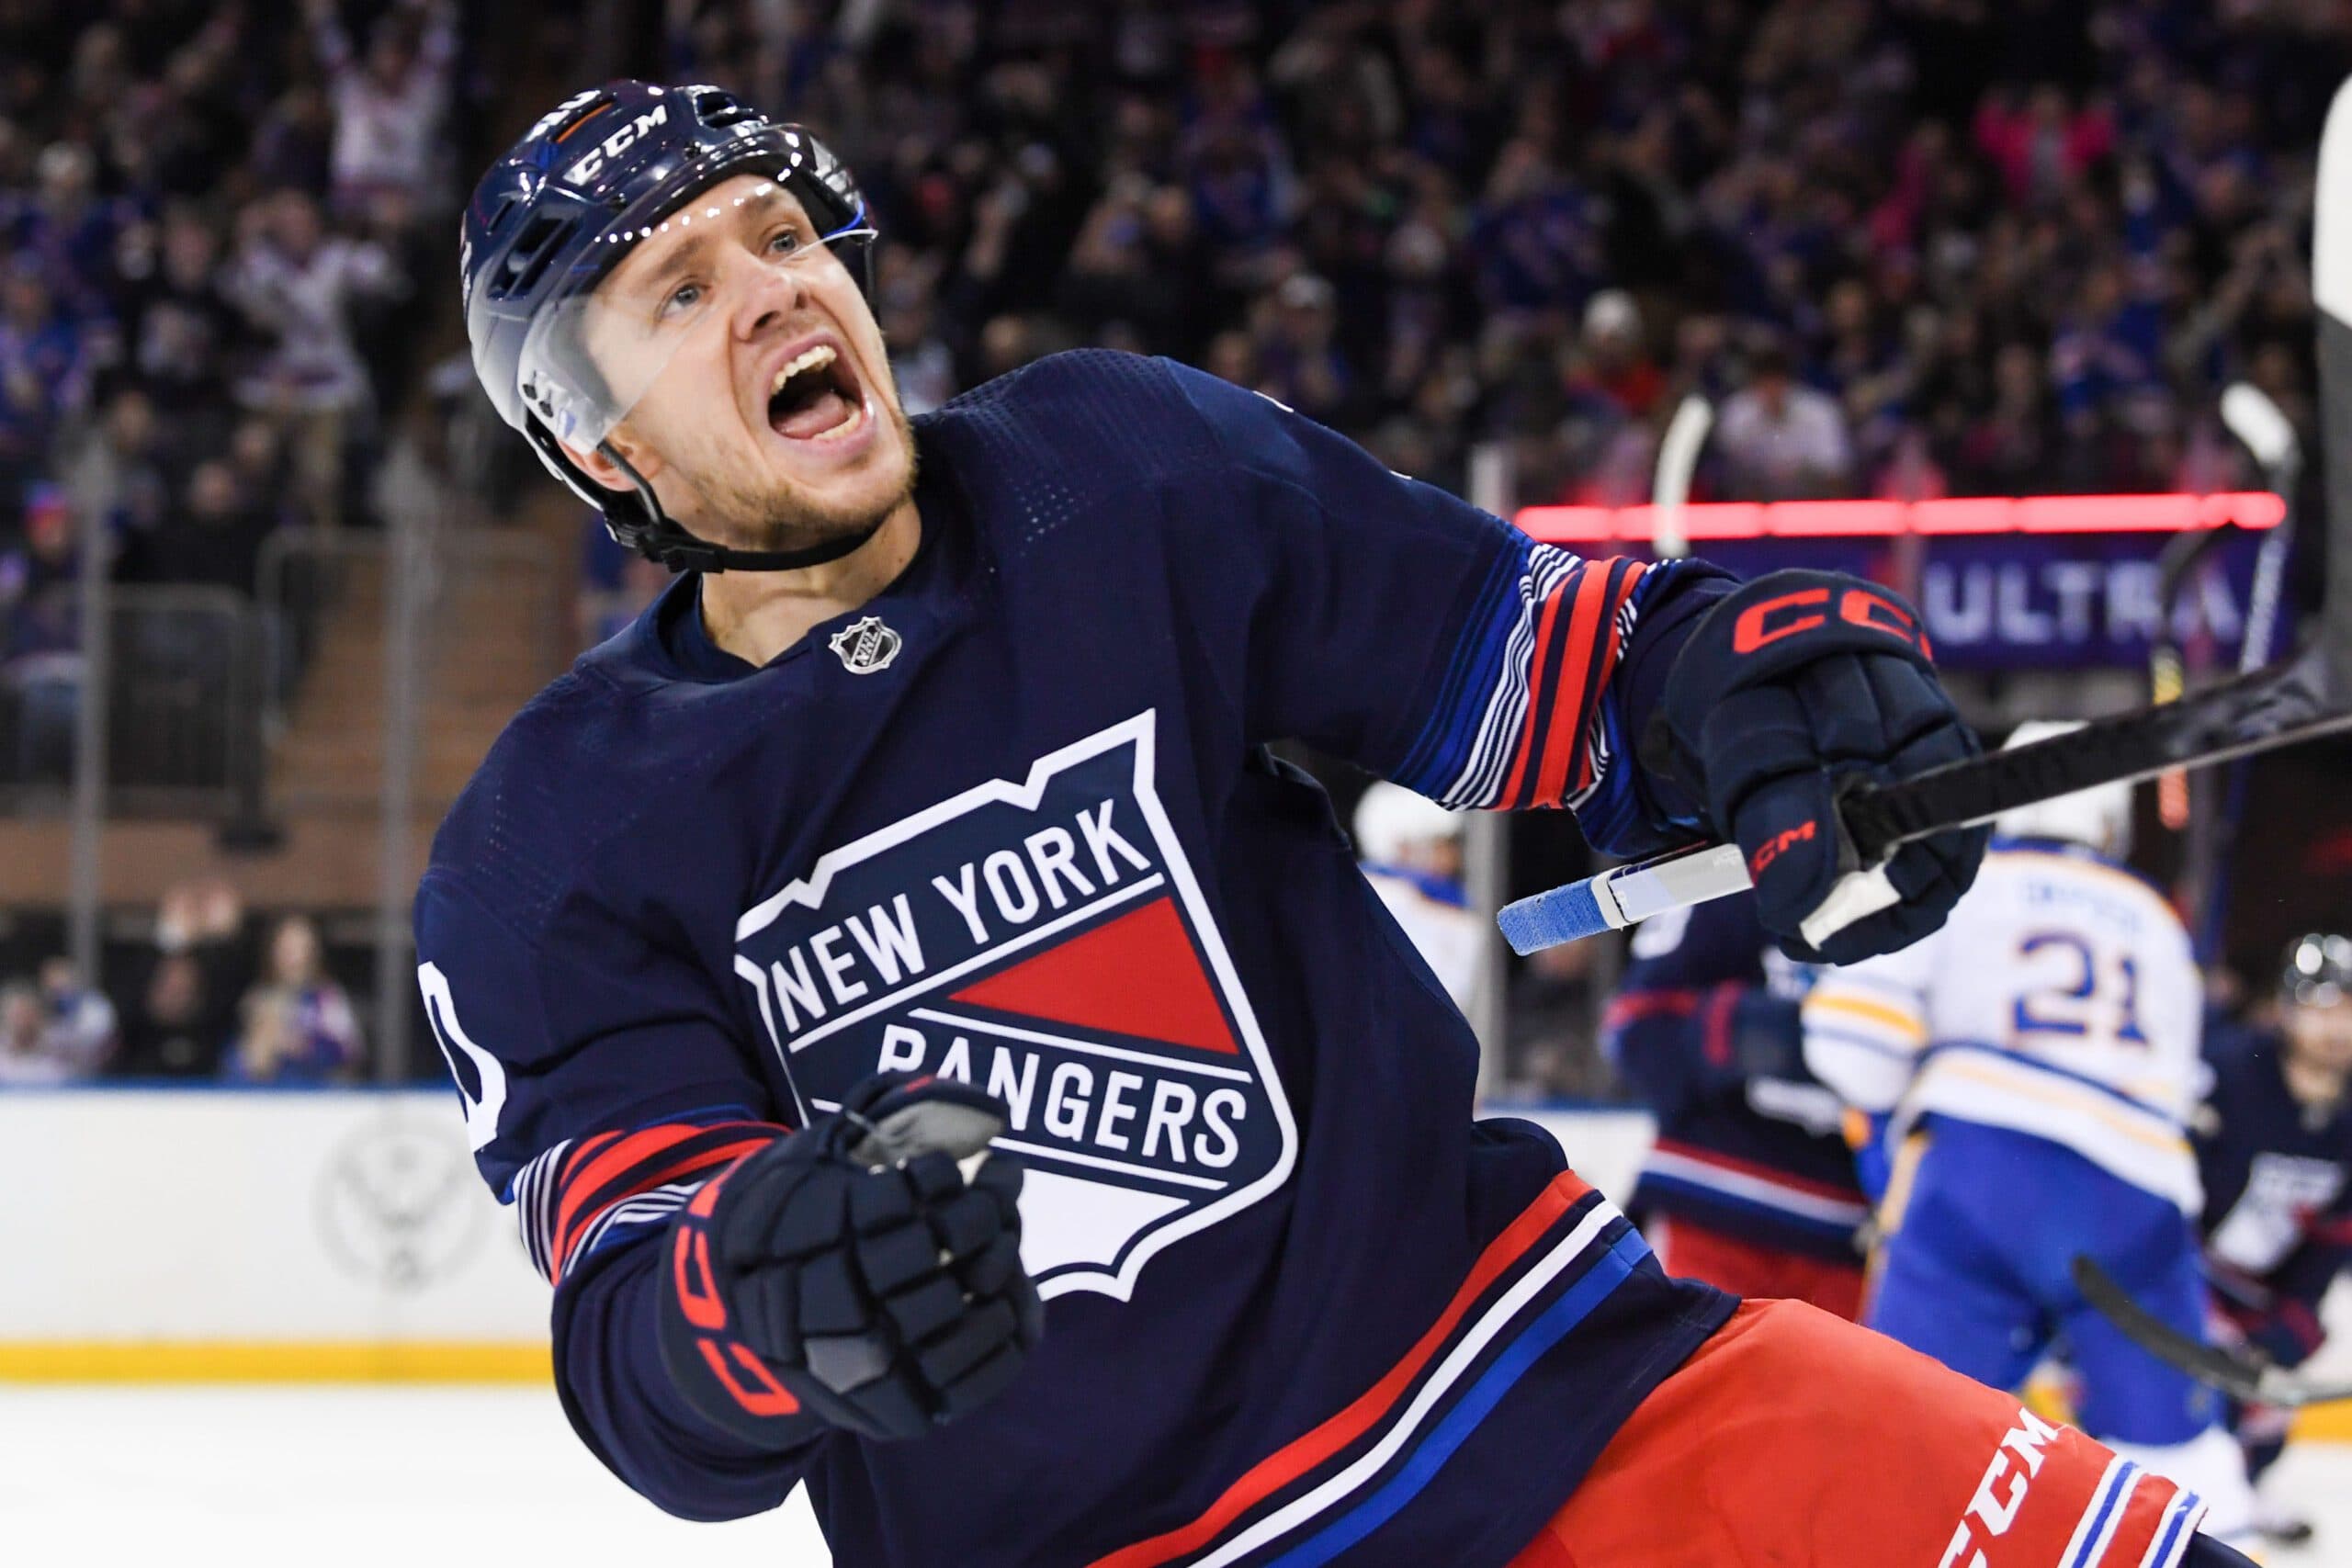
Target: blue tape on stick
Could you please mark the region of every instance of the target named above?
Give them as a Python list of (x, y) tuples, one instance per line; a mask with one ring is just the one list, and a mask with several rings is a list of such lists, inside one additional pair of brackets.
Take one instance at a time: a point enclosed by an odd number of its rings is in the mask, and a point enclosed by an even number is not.
[(1613, 929), (1603, 916), (1596, 894), (1596, 879), (1587, 879), (1514, 902), (1498, 911), (1498, 925), (1514, 952), (1522, 956), (1545, 948), (1567, 943)]

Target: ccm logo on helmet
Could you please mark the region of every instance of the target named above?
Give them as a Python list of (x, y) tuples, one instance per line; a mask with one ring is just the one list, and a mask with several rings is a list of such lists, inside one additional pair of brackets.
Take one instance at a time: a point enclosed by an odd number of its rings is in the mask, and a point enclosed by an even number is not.
[(630, 122), (615, 130), (562, 173), (561, 178), (567, 183), (581, 186), (601, 173), (610, 159), (628, 148), (649, 130), (668, 121), (667, 107), (665, 103), (657, 105)]
[[(1748, 654), (1774, 642), (1825, 625), (1829, 617), (1830, 588), (1814, 586), (1761, 601), (1743, 610), (1734, 625), (1734, 652)], [(1895, 600), (1862, 586), (1844, 590), (1837, 598), (1835, 615), (1850, 625), (1879, 629), (1917, 648), (1923, 655), (1932, 658), (1932, 650), (1911, 613)]]

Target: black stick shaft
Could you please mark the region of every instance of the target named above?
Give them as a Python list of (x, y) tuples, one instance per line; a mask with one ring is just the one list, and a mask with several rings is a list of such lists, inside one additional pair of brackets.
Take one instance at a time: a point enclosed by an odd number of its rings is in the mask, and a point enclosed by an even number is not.
[(1841, 805), (1841, 816), (1864, 865), (1875, 864), (1899, 843), (1992, 818), (2009, 809), (2107, 784), (2131, 782), (2176, 767), (2210, 764), (2352, 728), (2352, 710), (2333, 705), (2325, 650), (2316, 644), (2291, 661), (2267, 668), (2175, 702), (2106, 719), (2045, 741), (1944, 766), (1891, 786), (1857, 788)]

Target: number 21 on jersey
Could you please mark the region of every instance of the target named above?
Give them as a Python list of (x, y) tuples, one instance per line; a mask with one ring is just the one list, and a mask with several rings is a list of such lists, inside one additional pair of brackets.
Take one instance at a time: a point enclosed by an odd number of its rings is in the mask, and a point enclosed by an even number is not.
[(2018, 944), (2015, 962), (2030, 985), (2013, 1002), (2011, 1026), (2019, 1043), (2049, 1043), (2052, 1037), (2145, 1047), (2148, 1043), (2138, 1016), (2139, 974), (2132, 956), (2104, 953), (2085, 938), (2072, 932), (2044, 931), (2024, 935)]

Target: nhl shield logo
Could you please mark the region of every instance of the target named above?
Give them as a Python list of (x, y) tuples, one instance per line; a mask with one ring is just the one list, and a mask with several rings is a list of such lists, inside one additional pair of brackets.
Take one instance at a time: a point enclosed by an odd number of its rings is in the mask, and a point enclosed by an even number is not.
[(903, 637), (876, 615), (867, 615), (833, 635), (827, 644), (851, 674), (874, 673), (888, 667), (902, 647)]
[(989, 1089), (1010, 1106), (1011, 1124), (998, 1144), (1025, 1160), (1023, 1259), (1045, 1297), (1087, 1289), (1125, 1300), (1145, 1263), (1162, 1247), (1246, 1209), (1285, 1181), (1295, 1157), (1295, 1125), (1251, 1007), (1152, 782), (1154, 716), (1148, 711), (1035, 761), (1024, 780), (993, 780), (822, 856), (812, 869), (741, 917), (733, 966), (751, 989), (803, 1116), (835, 1109), (849, 1088), (880, 1069), (937, 1073)]

